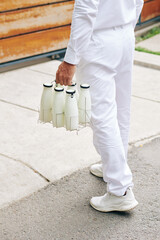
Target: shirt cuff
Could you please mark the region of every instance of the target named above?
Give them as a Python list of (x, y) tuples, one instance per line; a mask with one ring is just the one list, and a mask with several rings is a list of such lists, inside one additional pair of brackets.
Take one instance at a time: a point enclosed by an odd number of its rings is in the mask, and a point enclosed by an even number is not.
[(76, 65), (78, 64), (80, 60), (80, 56), (78, 56), (78, 53), (77, 55), (73, 49), (68, 46), (64, 57), (64, 61), (71, 64)]

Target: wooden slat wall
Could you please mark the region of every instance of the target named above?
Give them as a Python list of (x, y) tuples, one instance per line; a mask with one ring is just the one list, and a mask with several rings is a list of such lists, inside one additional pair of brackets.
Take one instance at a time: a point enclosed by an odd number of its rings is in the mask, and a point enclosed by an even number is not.
[(160, 16), (160, 0), (144, 0), (144, 4), (141, 16), (141, 22), (144, 22), (158, 16)]
[[(70, 26), (73, 8), (74, 6), (74, 0), (0, 0), (0, 63), (2, 63), (35, 55), (52, 51), (67, 47), (68, 42), (70, 33)], [(145, 0), (145, 2), (141, 16), (141, 21), (143, 22), (160, 15), (160, 0)]]
[(48, 4), (50, 4), (58, 2), (62, 2), (65, 0), (0, 0), (0, 12), (13, 10), (15, 9), (19, 9), (29, 7), (41, 5)]
[(66, 48), (69, 39), (70, 31), (70, 27), (73, 9), (74, 5), (74, 1), (54, 0), (1, 0), (0, 3), (0, 63), (6, 62), (40, 54), (64, 48)]
[(53, 28), (55, 29), (41, 31), (34, 33), (27, 34), (23, 34), (23, 35), (10, 38), (2, 39), (0, 45), (1, 43), (1, 49), (3, 49), (3, 52), (0, 52), (0, 58), (2, 57), (3, 61), (1, 62), (7, 62), (13, 60), (22, 58), (39, 54), (48, 52), (59, 49), (62, 49), (66, 47), (68, 42), (70, 31), (70, 26), (62, 26), (64, 27)]
[(2, 13), (0, 15), (0, 38), (17, 35), (35, 31), (56, 27), (69, 24), (71, 23), (72, 12), (73, 8), (73, 1), (70, 1), (70, 2), (54, 4), (50, 5), (41, 6), (34, 8), (30, 8), (22, 9), (14, 11)]

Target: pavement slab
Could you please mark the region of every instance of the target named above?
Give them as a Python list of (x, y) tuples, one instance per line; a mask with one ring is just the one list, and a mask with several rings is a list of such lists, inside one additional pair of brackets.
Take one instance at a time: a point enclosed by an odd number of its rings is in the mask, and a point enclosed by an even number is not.
[(131, 108), (131, 121), (130, 132), (129, 143), (132, 144), (137, 142), (138, 141), (152, 137), (160, 134), (160, 103), (155, 102), (137, 97), (132, 97)]
[(145, 48), (154, 52), (160, 52), (160, 34), (158, 34), (152, 37), (142, 41), (136, 44), (136, 47), (140, 47)]
[(160, 102), (160, 71), (158, 70), (157, 70), (146, 68), (139, 66), (134, 66), (133, 73), (133, 77), (132, 92), (132, 96), (134, 96), (149, 100), (154, 101)]
[[(49, 75), (29, 70), (30, 69), (25, 68), (6, 72), (1, 74), (0, 88), (4, 90), (0, 92), (0, 99), (8, 102), (13, 104), (17, 104), (23, 107), (32, 109), (38, 111), (38, 109), (40, 104), (40, 100), (43, 88), (43, 83), (47, 82), (51, 82), (53, 79), (53, 77)], [(54, 65), (53, 61), (51, 65)]]
[(1, 140), (1, 148), (0, 152), (8, 156), (18, 159), (32, 167), (50, 181), (56, 180), (81, 168), (87, 166), (93, 162), (97, 162), (99, 158), (98, 154), (94, 148), (92, 141), (92, 130), (88, 127), (80, 130), (77, 136), (76, 131), (69, 132), (64, 129), (66, 128), (61, 128), (59, 129), (53, 128), (51, 124), (38, 124), (37, 121), (38, 117), (38, 113), (12, 105), (6, 103), (0, 102), (1, 113), (0, 117), (1, 131), (0, 142)]
[(92, 196), (96, 196), (103, 195), (106, 191), (106, 185), (101, 178), (98, 178), (89, 173), (89, 168), (85, 168), (65, 177), (60, 180), (50, 184), (45, 188), (22, 200), (14, 203), (8, 207), (0, 210), (0, 240), (13, 240), (17, 239), (26, 240), (72, 240), (70, 239), (79, 240), (107, 240), (133, 240), (137, 239), (144, 240), (159, 240), (160, 232), (160, 196), (159, 178), (160, 160), (159, 162), (160, 150), (160, 137), (151, 142), (146, 144), (141, 147), (133, 147), (129, 154), (129, 163), (133, 173), (134, 181), (134, 192), (139, 204), (134, 210), (127, 212), (116, 212), (106, 213), (98, 212), (89, 205), (89, 201)]
[(2, 208), (14, 201), (17, 201), (26, 196), (33, 193), (41, 188), (45, 187), (48, 183), (46, 180), (41, 177), (35, 172), (32, 169), (15, 159), (6, 157), (0, 154), (0, 208)]
[(33, 66), (28, 67), (28, 69), (36, 72), (47, 74), (54, 77), (56, 76), (56, 72), (58, 68), (58, 67), (61, 63), (61, 61), (57, 60), (53, 60), (48, 62), (38, 64)]
[(134, 53), (134, 64), (141, 66), (150, 68), (160, 70), (160, 56), (158, 55), (142, 52), (136, 51)]

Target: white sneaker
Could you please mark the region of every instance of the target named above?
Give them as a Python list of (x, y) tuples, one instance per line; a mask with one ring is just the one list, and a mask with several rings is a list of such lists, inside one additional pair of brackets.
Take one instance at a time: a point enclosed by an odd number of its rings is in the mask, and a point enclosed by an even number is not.
[(94, 197), (91, 198), (90, 203), (93, 208), (99, 211), (103, 212), (120, 211), (127, 211), (132, 209), (138, 205), (138, 203), (135, 198), (133, 192), (131, 188), (128, 188), (126, 194), (127, 195), (121, 196), (116, 196), (110, 193), (107, 193), (102, 196)]
[(103, 177), (102, 163), (96, 163), (98, 164), (93, 164), (90, 168), (90, 172), (94, 175), (98, 177)]

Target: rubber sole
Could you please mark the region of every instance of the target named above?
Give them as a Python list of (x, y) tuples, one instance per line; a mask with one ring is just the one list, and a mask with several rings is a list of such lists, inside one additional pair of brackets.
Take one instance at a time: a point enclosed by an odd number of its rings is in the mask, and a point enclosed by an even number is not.
[(90, 169), (90, 173), (95, 176), (101, 178), (103, 178), (103, 175), (99, 175), (94, 172)]
[(138, 204), (138, 202), (136, 203), (134, 203), (136, 204), (126, 209), (114, 209), (106, 210), (102, 210), (97, 208), (93, 205), (92, 204), (90, 200), (90, 205), (95, 209), (98, 211), (103, 212), (111, 212), (115, 211), (122, 212), (129, 211), (135, 208)]

